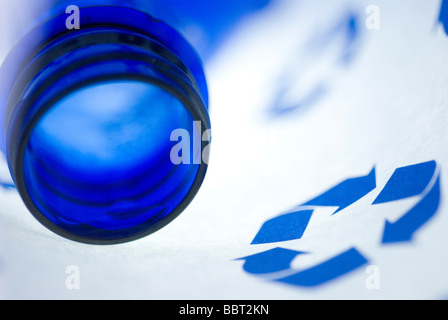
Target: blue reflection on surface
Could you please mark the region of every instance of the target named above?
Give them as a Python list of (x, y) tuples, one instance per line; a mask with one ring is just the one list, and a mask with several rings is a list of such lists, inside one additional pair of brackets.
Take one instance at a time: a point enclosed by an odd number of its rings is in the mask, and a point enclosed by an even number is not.
[(182, 32), (200, 54), (202, 59), (207, 60), (220, 46), (227, 37), (238, 25), (238, 23), (248, 15), (266, 7), (273, 1), (271, 0), (246, 0), (242, 1), (238, 0), (222, 1), (198, 0), (155, 0), (149, 1), (144, 0), (136, 2), (155, 17), (158, 17)]
[[(278, 85), (277, 92), (268, 110), (269, 114), (274, 118), (286, 116), (299, 111), (304, 111), (314, 106), (327, 96), (333, 85), (333, 81), (337, 80), (332, 73), (339, 69), (343, 70), (351, 66), (358, 53), (362, 37), (360, 30), (360, 18), (358, 13), (353, 11), (349, 11), (337, 18), (336, 22), (323, 32), (311, 32), (310, 39), (304, 48), (300, 48), (295, 54), (294, 58), (289, 62), (284, 71), (277, 81)], [(330, 63), (324, 70), (320, 70), (322, 66)]]

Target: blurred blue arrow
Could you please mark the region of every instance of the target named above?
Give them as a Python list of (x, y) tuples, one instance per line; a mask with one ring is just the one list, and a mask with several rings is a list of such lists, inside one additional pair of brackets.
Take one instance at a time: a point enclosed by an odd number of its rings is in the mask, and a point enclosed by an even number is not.
[(423, 197), (421, 201), (400, 219), (393, 223), (386, 221), (382, 241), (382, 243), (391, 243), (407, 241), (411, 240), (415, 232), (419, 229), (434, 216), (438, 209), (440, 201), (440, 176), (439, 176), (429, 192)]
[(2, 182), (0, 182), (0, 187), (6, 189), (14, 189), (16, 188), (14, 184), (10, 183)]
[(447, 36), (448, 34), (448, 1), (446, 0), (442, 0), (441, 5), (439, 17), (438, 19), (439, 21), (442, 25)]

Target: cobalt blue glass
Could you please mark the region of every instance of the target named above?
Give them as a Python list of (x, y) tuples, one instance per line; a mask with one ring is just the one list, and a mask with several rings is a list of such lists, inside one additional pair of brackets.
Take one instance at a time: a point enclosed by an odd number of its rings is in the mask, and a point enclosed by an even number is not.
[[(35, 27), (23, 37), (4, 61), (0, 74), (0, 142), (16, 187), (28, 209), (45, 227), (66, 238), (87, 244), (116, 244), (135, 240), (155, 232), (175, 219), (191, 202), (201, 186), (207, 170), (207, 158), (199, 163), (175, 165), (169, 156), (174, 144), (169, 135), (176, 129), (186, 129), (192, 136), (201, 136), (210, 129), (207, 85), (201, 61), (192, 46), (174, 29), (144, 12), (132, 7), (95, 5), (80, 8), (82, 27), (77, 30), (68, 30), (66, 26), (67, 14), (63, 11)], [(202, 141), (191, 149), (192, 156), (202, 151), (211, 141)]]

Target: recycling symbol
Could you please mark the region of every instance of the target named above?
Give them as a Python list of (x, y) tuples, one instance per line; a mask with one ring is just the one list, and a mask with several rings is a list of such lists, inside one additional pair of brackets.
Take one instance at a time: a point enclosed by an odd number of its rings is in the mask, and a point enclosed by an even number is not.
[[(237, 259), (244, 261), (243, 268), (245, 272), (271, 281), (283, 283), (299, 287), (317, 287), (348, 274), (355, 270), (368, 264), (371, 259), (352, 244), (323, 261), (306, 268), (297, 268), (292, 265), (293, 260), (298, 259), (303, 255), (317, 252), (303, 252), (290, 249), (285, 245), (293, 241), (307, 241), (307, 232), (311, 238), (313, 231), (309, 231), (311, 218), (315, 215), (319, 208), (336, 209), (323, 220), (341, 219), (337, 222), (351, 221), (353, 212), (352, 207), (359, 211), (356, 205), (377, 189), (376, 173), (374, 168), (365, 176), (358, 177), (345, 180), (318, 196), (294, 208), (265, 222), (253, 239), (251, 245), (256, 246), (268, 244), (284, 244), (252, 255)], [(437, 214), (440, 202), (440, 169), (435, 160), (397, 168), (373, 201), (368, 203), (369, 209), (375, 208), (383, 204), (394, 204), (407, 200), (413, 200), (409, 210), (402, 212), (392, 221), (386, 217), (381, 220), (381, 233), (376, 238), (381, 246), (388, 246), (400, 243), (411, 242), (417, 235), (422, 227)], [(324, 234), (318, 232), (313, 241), (326, 241), (329, 233), (338, 233), (338, 239), (350, 238), (350, 233), (344, 233), (343, 225), (338, 228), (326, 228)], [(364, 212), (356, 215), (357, 220), (362, 220)], [(370, 227), (368, 223), (364, 223), (366, 230)], [(358, 226), (363, 224), (358, 221)]]

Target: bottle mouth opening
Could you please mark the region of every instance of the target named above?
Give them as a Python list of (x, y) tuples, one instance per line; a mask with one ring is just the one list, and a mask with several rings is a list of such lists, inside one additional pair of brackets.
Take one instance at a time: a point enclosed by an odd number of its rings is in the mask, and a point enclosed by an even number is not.
[[(174, 130), (183, 130), (191, 135), (201, 137), (210, 127), (202, 86), (202, 76), (167, 46), (145, 34), (123, 26), (97, 25), (91, 11), (91, 25), (85, 26), (82, 32), (65, 33), (54, 37), (32, 55), (17, 76), (9, 97), (5, 114), (6, 150), (9, 165), (18, 190), (28, 208), (39, 221), (57, 234), (76, 241), (92, 244), (117, 244), (141, 238), (163, 227), (179, 215), (194, 198), (205, 176), (207, 165), (206, 161), (175, 164), (170, 157), (175, 143), (170, 138)], [(202, 152), (209, 141), (202, 141), (198, 144), (191, 144), (191, 156)]]
[(23, 156), (23, 179), (28, 194), (35, 206), (46, 218), (80, 236), (111, 237), (123, 238), (140, 229), (147, 229), (149, 224), (157, 222), (176, 209), (190, 190), (197, 176), (199, 165), (175, 165), (169, 157), (173, 145), (169, 138), (172, 131), (181, 128), (190, 132), (194, 130), (192, 116), (179, 100), (164, 90), (147, 83), (132, 81), (120, 81), (96, 84), (74, 92), (51, 107), (36, 124), (30, 134)]

